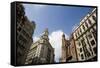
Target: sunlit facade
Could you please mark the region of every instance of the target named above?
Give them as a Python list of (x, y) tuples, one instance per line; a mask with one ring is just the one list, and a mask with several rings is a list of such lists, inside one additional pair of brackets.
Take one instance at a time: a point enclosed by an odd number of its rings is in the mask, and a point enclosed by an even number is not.
[(32, 44), (30, 48), (29, 52), (27, 56), (26, 63), (24, 64), (36, 64), (49, 63), (54, 63), (54, 49), (49, 42), (48, 34), (48, 30), (46, 29), (38, 41)]
[(74, 38), (75, 42), (75, 44), (77, 51), (78, 61), (84, 61), (93, 60), (97, 60), (97, 13), (95, 12), (97, 12), (96, 8), (94, 9), (93, 10), (93, 11), (85, 16), (84, 19), (82, 19), (79, 25), (73, 33)]

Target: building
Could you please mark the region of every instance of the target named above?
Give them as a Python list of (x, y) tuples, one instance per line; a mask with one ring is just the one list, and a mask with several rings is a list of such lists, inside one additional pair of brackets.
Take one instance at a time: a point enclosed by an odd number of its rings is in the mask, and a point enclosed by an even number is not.
[(39, 40), (31, 45), (30, 50), (27, 56), (26, 63), (24, 64), (36, 64), (49, 63), (54, 63), (54, 49), (49, 42), (48, 33), (48, 29), (46, 29), (42, 35)]
[(76, 51), (75, 41), (73, 35), (74, 34), (71, 34), (70, 38), (69, 42), (70, 40), (70, 52), (72, 57), (70, 61), (70, 62), (74, 62), (78, 61), (77, 50)]
[(63, 33), (62, 38), (62, 53), (61, 57), (60, 62), (69, 62), (84, 61), (93, 61), (97, 60), (97, 17), (96, 19), (97, 15), (97, 9), (95, 9), (97, 8), (93, 9), (93, 11), (85, 16), (81, 21), (79, 25), (75, 30), (70, 36), (69, 40), (67, 40), (66, 41), (65, 36)]
[(90, 61), (97, 60), (97, 10), (95, 7), (95, 10), (94, 8), (92, 12), (87, 14), (84, 18), (85, 19), (82, 19), (79, 25), (73, 33), (73, 38), (75, 43), (77, 54), (76, 52), (78, 59), (78, 61)]
[(22, 4), (18, 3), (16, 5), (16, 12), (17, 10), (16, 14), (16, 18), (17, 16), (16, 21), (16, 50), (17, 48), (16, 53), (16, 64), (19, 65), (24, 65), (25, 64), (25, 60), (30, 47), (33, 41), (32, 38), (32, 36), (34, 32), (35, 26), (35, 22), (30, 22), (26, 16), (25, 15), (24, 8)]
[(62, 53), (61, 57), (60, 62), (69, 62), (70, 61), (72, 57), (71, 54), (70, 45), (70, 41), (68, 40), (66, 40), (64, 33), (62, 36), (62, 51), (61, 55)]

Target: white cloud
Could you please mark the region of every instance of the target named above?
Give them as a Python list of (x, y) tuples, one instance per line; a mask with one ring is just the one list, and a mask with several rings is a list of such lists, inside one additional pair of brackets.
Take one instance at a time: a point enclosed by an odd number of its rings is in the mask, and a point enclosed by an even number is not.
[[(55, 53), (55, 61), (58, 62), (59, 62), (59, 60), (61, 57), (61, 51), (62, 41), (62, 37), (63, 31), (62, 30), (58, 30), (53, 32), (49, 35), (49, 41), (54, 49)], [(39, 37), (38, 36), (34, 36), (33, 39), (34, 43), (35, 42), (39, 40)], [(66, 38), (67, 39), (68, 39), (68, 35), (64, 33)]]
[(33, 38), (33, 42), (35, 42), (39, 40), (39, 37), (35, 36)]
[[(58, 30), (53, 32), (49, 35), (49, 39), (51, 40), (49, 40), (51, 44), (55, 50), (55, 61), (58, 62), (59, 62), (59, 60), (61, 57), (61, 51), (62, 41), (62, 37), (63, 31), (62, 30)], [(66, 39), (68, 39), (68, 35), (65, 34)]]

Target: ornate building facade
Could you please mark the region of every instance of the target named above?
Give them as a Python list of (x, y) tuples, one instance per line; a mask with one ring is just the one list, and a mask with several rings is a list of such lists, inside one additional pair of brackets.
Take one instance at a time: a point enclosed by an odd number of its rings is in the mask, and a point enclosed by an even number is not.
[(77, 50), (75, 45), (75, 41), (73, 35), (73, 33), (70, 37), (70, 52), (72, 57), (70, 61), (70, 62), (74, 62), (78, 61)]
[(67, 40), (66, 41), (65, 36), (63, 33), (62, 38), (62, 53), (60, 61), (63, 62), (69, 62), (84, 61), (93, 61), (97, 60), (97, 12), (96, 8), (91, 11), (93, 12), (91, 12), (84, 17), (81, 21), (79, 25), (73, 33), (72, 31), (72, 33), (69, 40)]
[(33, 41), (32, 38), (32, 36), (34, 32), (35, 26), (35, 22), (30, 22), (26, 16), (25, 15), (24, 8), (22, 4), (17, 3), (16, 6), (16, 12), (17, 10), (16, 15), (17, 15), (16, 22), (17, 20), (16, 25), (16, 50), (17, 48), (16, 53), (16, 59), (17, 65), (24, 65), (25, 64), (25, 60), (29, 49)]
[(75, 40), (75, 44), (77, 51), (78, 61), (84, 61), (97, 60), (97, 12), (96, 8), (94, 9), (93, 10), (93, 11), (85, 16), (84, 19), (81, 20), (80, 24), (77, 28), (73, 33), (73, 37), (75, 37), (73, 39)]
[(70, 51), (71, 53), (70, 46), (70, 41), (68, 40), (66, 40), (64, 33), (62, 36), (62, 50), (61, 48), (62, 52), (61, 55), (62, 53), (61, 57), (60, 62), (69, 62), (72, 57)]
[(36, 64), (49, 63), (54, 63), (54, 49), (49, 42), (48, 33), (48, 29), (46, 29), (42, 35), (39, 40), (31, 45), (30, 50), (27, 56), (26, 63), (24, 64)]

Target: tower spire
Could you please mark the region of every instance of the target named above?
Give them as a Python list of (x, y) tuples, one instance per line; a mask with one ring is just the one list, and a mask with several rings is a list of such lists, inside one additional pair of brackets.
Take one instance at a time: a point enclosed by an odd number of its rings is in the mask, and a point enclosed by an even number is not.
[(41, 39), (49, 40), (48, 36), (49, 32), (48, 33), (48, 28), (46, 28), (43, 33), (41, 37)]
[(45, 35), (48, 35), (49, 34), (48, 29), (47, 27), (44, 32)]

